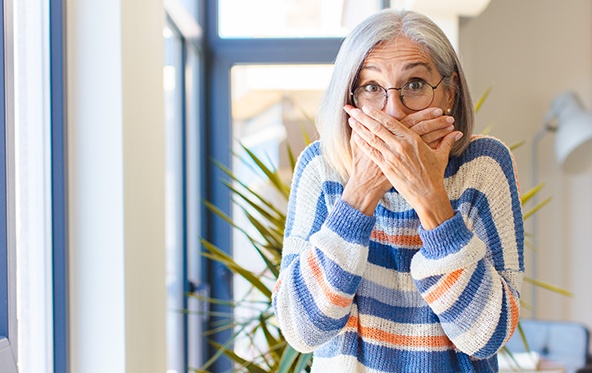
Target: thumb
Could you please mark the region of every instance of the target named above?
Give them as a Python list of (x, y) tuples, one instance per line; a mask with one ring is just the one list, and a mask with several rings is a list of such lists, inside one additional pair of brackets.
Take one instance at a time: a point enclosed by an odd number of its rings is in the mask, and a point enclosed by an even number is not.
[(459, 131), (454, 131), (443, 138), (439, 145), (438, 144), (437, 150), (449, 154), (452, 148), (456, 141), (460, 140), (463, 136), (463, 133)]

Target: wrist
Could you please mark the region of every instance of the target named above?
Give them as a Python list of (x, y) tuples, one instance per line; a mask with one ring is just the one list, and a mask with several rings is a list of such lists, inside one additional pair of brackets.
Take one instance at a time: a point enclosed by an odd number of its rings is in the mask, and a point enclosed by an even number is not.
[(438, 197), (440, 198), (429, 199), (425, 201), (428, 202), (417, 207), (416, 211), (421, 222), (422, 227), (426, 230), (432, 230), (453, 217), (455, 213), (448, 198)]
[(342, 195), (342, 200), (352, 207), (358, 210), (368, 216), (374, 216), (374, 211), (381, 197), (371, 191), (364, 191), (363, 188), (348, 188), (347, 184)]

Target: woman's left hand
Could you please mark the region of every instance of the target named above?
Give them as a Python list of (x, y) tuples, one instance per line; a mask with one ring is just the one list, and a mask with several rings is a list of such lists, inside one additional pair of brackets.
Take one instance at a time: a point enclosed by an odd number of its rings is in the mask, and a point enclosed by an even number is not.
[[(347, 105), (344, 110), (355, 120), (350, 122), (353, 131), (357, 133), (357, 144), (380, 168), (389, 181), (416, 211), (425, 229), (433, 229), (453, 216), (454, 212), (444, 187), (444, 173), (448, 162), (450, 151), (455, 142), (462, 137), (462, 132), (454, 131), (443, 137), (439, 144), (433, 149), (425, 143), (419, 135), (399, 122), (394, 120), (386, 113), (365, 107), (361, 110)], [(389, 122), (388, 128), (383, 124)]]

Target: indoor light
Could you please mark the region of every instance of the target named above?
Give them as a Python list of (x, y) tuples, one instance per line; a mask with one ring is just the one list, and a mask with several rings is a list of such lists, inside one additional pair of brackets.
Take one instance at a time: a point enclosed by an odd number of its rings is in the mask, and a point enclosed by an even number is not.
[[(556, 157), (561, 167), (569, 172), (580, 172), (588, 167), (592, 158), (592, 113), (585, 111), (580, 101), (572, 91), (556, 96), (546, 117), (547, 129), (556, 131), (555, 147)], [(556, 122), (555, 127), (547, 125), (552, 122)]]

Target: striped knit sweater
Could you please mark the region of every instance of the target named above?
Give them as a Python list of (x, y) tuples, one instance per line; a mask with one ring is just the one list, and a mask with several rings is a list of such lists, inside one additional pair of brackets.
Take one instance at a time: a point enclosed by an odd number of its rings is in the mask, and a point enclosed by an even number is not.
[(474, 137), (466, 151), (460, 157), (451, 157), (445, 173), (445, 186), (456, 215), (433, 230), (423, 230), (416, 213), (393, 187), (381, 200), (371, 218), (340, 200), (344, 187), (334, 170), (330, 169), (321, 154), (319, 141), (303, 150), (296, 166), (288, 209), (281, 270), (273, 295), (273, 305), (282, 332), (292, 347), (301, 352), (314, 352), (312, 372), (374, 372), (494, 372), (498, 370), (497, 353), (514, 332), (519, 317), (519, 292), (523, 276), (523, 222), (514, 162), (510, 151), (498, 140), (488, 137)]

